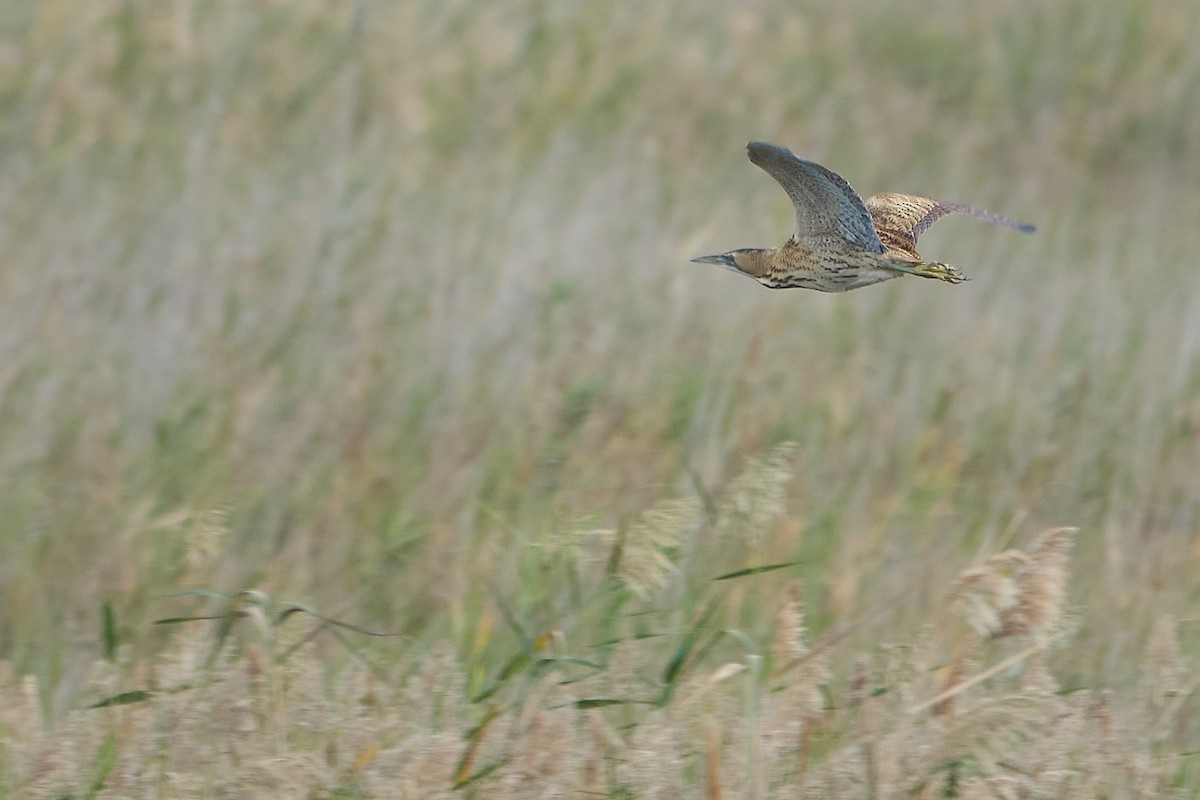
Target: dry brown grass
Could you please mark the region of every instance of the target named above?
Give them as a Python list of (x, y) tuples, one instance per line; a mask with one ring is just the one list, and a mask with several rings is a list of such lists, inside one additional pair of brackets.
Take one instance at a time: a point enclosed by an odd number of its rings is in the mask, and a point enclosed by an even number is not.
[[(989, 793), (994, 796), (1197, 794), (1195, 575), (1200, 574), (1200, 228), (1200, 15), (1197, 3), (863, 0), (807, 7), (779, 2), (562, 4), (522, 0), (239, 2), (232, 0), (15, 0), (0, 15), (0, 652), (7, 662), (0, 792), (34, 795), (263, 795), (395, 796), (596, 792), (614, 797)], [(843, 296), (777, 292), (687, 262), (694, 254), (782, 240), (791, 213), (784, 197), (740, 152), (749, 138), (775, 140), (836, 169), (863, 191), (903, 190), (982, 205), (1040, 225), (1029, 238), (959, 220), (938, 223), (923, 250), (971, 275), (959, 288), (904, 280)], [(152, 698), (90, 710), (90, 702), (142, 690)]]
[[(1180, 717), (1182, 683), (1194, 690), (1194, 668), (1177, 657), (1173, 622), (1162, 620), (1141, 668), (1143, 691), (1122, 697), (1104, 689), (1063, 692), (1044, 667), (1045, 648), (1064, 645), (1044, 633), (1060, 616), (1065, 574), (1058, 560), (1073, 540), (1073, 529), (1048, 531), (1027, 550), (1013, 550), (963, 574), (923, 637), (909, 643), (861, 653), (850, 680), (827, 670), (828, 659), (845, 660), (844, 641), (811, 640), (804, 627), (798, 585), (784, 591), (768, 671), (759, 655), (691, 674), (667, 704), (616, 708), (589, 704), (584, 696), (599, 682), (610, 697), (633, 698), (645, 693), (644, 683), (614, 657), (602, 673), (569, 684), (557, 670), (481, 705), (466, 703), (466, 677), (456, 656), (442, 649), (381, 676), (357, 661), (327, 675), (320, 649), (309, 643), (278, 663), (253, 644), (214, 667), (204, 666), (211, 643), (205, 635), (181, 635), (152, 663), (95, 663), (84, 691), (91, 697), (115, 697), (133, 674), (151, 688), (151, 696), (73, 712), (51, 724), (43, 723), (36, 678), (4, 674), (0, 724), (7, 733), (1, 755), (12, 797), (202, 797), (456, 797), (463, 794), (502, 798), (585, 796), (671, 798), (705, 791), (709, 797), (932, 797), (1001, 798), (1188, 797), (1192, 791), (1177, 780), (1188, 757), (1155, 746), (1187, 722)], [(1022, 564), (1005, 608), (1014, 624), (957, 639), (943, 632), (955, 624), (949, 601), (988, 569), (1008, 578), (1013, 563)]]

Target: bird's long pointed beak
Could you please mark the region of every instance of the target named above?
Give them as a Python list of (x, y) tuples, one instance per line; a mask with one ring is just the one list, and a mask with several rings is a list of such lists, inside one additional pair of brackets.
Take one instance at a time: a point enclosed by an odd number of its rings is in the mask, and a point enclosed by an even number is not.
[(694, 258), (691, 262), (698, 263), (711, 263), (716, 264), (730, 271), (737, 273), (742, 273), (736, 264), (732, 253), (723, 253), (721, 254), (707, 255)]

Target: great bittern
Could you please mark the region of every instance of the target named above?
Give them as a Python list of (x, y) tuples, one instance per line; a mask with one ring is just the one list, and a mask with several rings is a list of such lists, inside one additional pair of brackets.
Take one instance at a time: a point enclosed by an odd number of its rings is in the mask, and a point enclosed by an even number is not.
[(769, 288), (805, 288), (828, 292), (847, 291), (908, 274), (958, 283), (967, 279), (955, 268), (941, 263), (924, 261), (916, 249), (916, 239), (937, 220), (950, 213), (963, 214), (1031, 233), (1035, 227), (981, 209), (909, 195), (890, 193), (874, 195), (864, 202), (842, 177), (812, 161), (799, 158), (786, 148), (763, 142), (750, 142), (747, 147), (749, 159), (773, 177), (789, 195), (796, 210), (796, 231), (780, 249), (738, 249), (726, 253), (695, 258), (695, 262), (715, 263), (754, 278)]

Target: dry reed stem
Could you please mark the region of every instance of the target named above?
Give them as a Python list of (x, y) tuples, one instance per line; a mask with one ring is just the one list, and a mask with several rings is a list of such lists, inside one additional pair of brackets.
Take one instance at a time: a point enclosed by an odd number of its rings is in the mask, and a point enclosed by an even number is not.
[(721, 729), (715, 718), (708, 716), (705, 723), (705, 763), (706, 797), (710, 800), (719, 800), (723, 797), (721, 782), (721, 762), (722, 754)]
[(987, 669), (929, 699), (908, 708), (908, 714), (916, 714), (945, 701), (1009, 668), (1020, 661), (1044, 650), (1065, 635), (1061, 633), (1038, 642), (1007, 658)]

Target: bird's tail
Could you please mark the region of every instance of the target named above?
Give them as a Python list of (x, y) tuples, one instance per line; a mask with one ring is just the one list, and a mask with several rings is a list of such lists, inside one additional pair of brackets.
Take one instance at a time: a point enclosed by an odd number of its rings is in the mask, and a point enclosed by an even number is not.
[(940, 280), (955, 284), (964, 282), (968, 279), (957, 269), (949, 265), (937, 262), (893, 262), (885, 268), (921, 277)]

